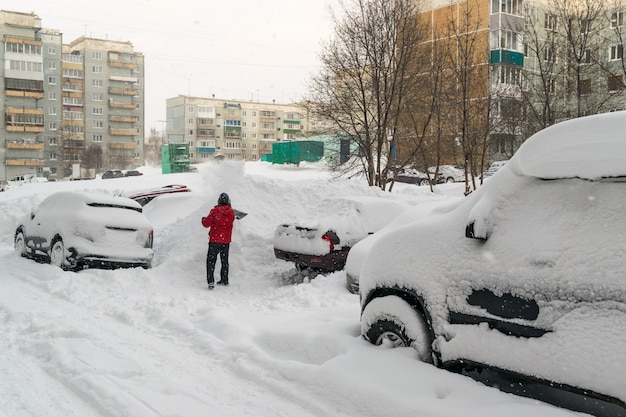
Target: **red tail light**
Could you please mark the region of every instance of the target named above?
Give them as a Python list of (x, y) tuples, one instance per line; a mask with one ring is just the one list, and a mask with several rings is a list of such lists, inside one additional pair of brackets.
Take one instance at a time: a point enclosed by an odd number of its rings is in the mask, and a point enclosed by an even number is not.
[(328, 235), (324, 234), (322, 237), (323, 240), (327, 241), (329, 245), (329, 248), (332, 252), (334, 249), (334, 245), (331, 240), (331, 239)]

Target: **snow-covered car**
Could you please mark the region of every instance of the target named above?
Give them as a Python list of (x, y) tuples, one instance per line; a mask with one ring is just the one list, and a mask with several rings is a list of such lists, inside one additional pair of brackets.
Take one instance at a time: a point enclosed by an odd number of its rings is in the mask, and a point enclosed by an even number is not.
[(442, 368), (461, 373), (508, 392), (549, 402), (558, 406), (602, 416), (626, 416), (626, 222), (622, 219), (626, 202), (626, 141), (623, 134), (626, 112), (616, 112), (570, 120), (550, 127), (529, 138), (498, 174), (447, 212), (433, 212), (427, 218), (381, 236), (373, 245), (360, 272), (361, 334), (374, 345), (413, 346), (419, 358)]
[(438, 167), (434, 166), (428, 168), (429, 173), (433, 174), (433, 175), (437, 172), (443, 179), (446, 183), (461, 182), (465, 182), (465, 174), (464, 170), (453, 165), (442, 165)]
[(502, 161), (496, 161), (492, 163), (489, 167), (483, 174), (483, 178), (487, 178), (492, 176), (494, 174), (508, 162), (508, 160), (504, 160)]
[(122, 267), (150, 267), (153, 259), (153, 228), (143, 213), (142, 208), (137, 202), (123, 197), (114, 197), (103, 193), (62, 191), (52, 194), (42, 201), (39, 206), (26, 216), (17, 227), (14, 237), (15, 252), (19, 255), (47, 262), (68, 270), (78, 270), (91, 267), (111, 269)]
[(371, 249), (375, 242), (388, 233), (405, 226), (411, 223), (422, 219), (434, 210), (445, 210), (445, 208), (458, 198), (449, 199), (443, 199), (417, 204), (398, 215), (392, 221), (377, 232), (366, 237), (354, 245), (349, 251), (344, 268), (346, 273), (346, 286), (349, 291), (354, 294), (359, 294), (359, 276), (361, 268)]
[(123, 193), (121, 195), (136, 201), (142, 206), (144, 206), (150, 202), (155, 198), (162, 195), (167, 194), (171, 194), (188, 192), (192, 191), (185, 185), (175, 184), (172, 184), (157, 188), (153, 188), (131, 192)]
[(123, 173), (125, 177), (136, 176), (142, 176), (143, 174), (143, 173), (137, 170), (129, 170)]
[(433, 173), (429, 177), (429, 175), (414, 168), (409, 166), (405, 167), (399, 168), (394, 168), (391, 170), (391, 174), (387, 181), (390, 182), (392, 181), (418, 185), (421, 186), (428, 186), (432, 180), (437, 184), (445, 183), (445, 178), (440, 174), (435, 181)]
[(0, 180), (0, 192), (6, 191), (10, 186), (9, 185), (8, 181), (4, 180)]
[(411, 205), (405, 201), (375, 196), (370, 197), (351, 197), (333, 198), (322, 201), (317, 208), (312, 211), (317, 217), (308, 221), (296, 224), (283, 224), (278, 226), (275, 233), (273, 244), (276, 258), (295, 263), (297, 270), (315, 273), (327, 273), (343, 269), (350, 249), (359, 241), (382, 228)]

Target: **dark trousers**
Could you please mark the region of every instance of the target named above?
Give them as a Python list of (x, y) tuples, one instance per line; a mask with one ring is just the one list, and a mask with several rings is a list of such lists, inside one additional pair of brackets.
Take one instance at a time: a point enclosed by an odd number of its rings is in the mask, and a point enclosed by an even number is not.
[(209, 244), (206, 263), (207, 271), (207, 283), (214, 283), (214, 278), (213, 276), (216, 264), (218, 253), (220, 256), (221, 269), (220, 272), (220, 280), (224, 283), (228, 283), (229, 264), (228, 260), (229, 248), (229, 244), (226, 244), (210, 242)]

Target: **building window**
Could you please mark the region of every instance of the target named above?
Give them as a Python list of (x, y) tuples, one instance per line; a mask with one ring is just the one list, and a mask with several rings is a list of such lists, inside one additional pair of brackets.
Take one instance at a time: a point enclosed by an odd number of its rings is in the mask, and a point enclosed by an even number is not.
[(557, 29), (557, 16), (552, 14), (546, 14), (545, 17), (545, 29), (552, 31), (556, 31)]
[(51, 85), (56, 85), (56, 77), (52, 76), (49, 76), (48, 79), (48, 84)]
[[(55, 122), (50, 122), (48, 128), (48, 130), (52, 131), (56, 131), (57, 129), (57, 123)], [(53, 139), (50, 139), (52, 145), (52, 141)], [(57, 141), (56, 140), (56, 139), (53, 140)]]
[(581, 80), (579, 86), (579, 88), (581, 96), (591, 95), (591, 80), (587, 79), (588, 80)]
[(609, 76), (608, 79), (608, 91), (611, 92), (618, 92), (623, 90), (624, 89), (623, 76)]
[(621, 11), (612, 13), (610, 23), (611, 21), (610, 27), (613, 29), (621, 27), (623, 24), (623, 16), (624, 12)]
[(94, 107), (92, 111), (92, 114), (95, 115), (103, 115), (103, 108), (101, 107)]
[(49, 92), (48, 95), (48, 100), (52, 100), (53, 101), (57, 100), (57, 93), (55, 92)]
[(591, 64), (592, 60), (592, 54), (590, 49), (586, 49), (583, 55), (581, 62), (581, 64)]
[(54, 61), (49, 61), (48, 64), (48, 69), (52, 70), (56, 70), (57, 66), (56, 68), (56, 62)]
[[(493, 45), (494, 49), (505, 49), (517, 51), (518, 49), (518, 40), (517, 33), (507, 30), (499, 30), (494, 33), (493, 41)], [(293, 119), (293, 117), (288, 117), (289, 119)]]
[(621, 60), (623, 57), (623, 45), (619, 44), (621, 45), (611, 45), (609, 49), (609, 60), (613, 61), (616, 60)]
[(103, 138), (103, 135), (101, 134), (94, 134), (92, 137), (92, 141), (95, 142), (102, 142)]
[(500, 66), (500, 73), (499, 82), (502, 84), (513, 85), (517, 85), (519, 81), (519, 77), (520, 73), (519, 69), (514, 67), (508, 66)]
[(103, 99), (103, 94), (101, 93), (93, 93), (92, 96), (92, 100), (95, 101), (102, 101)]
[(96, 65), (92, 66), (92, 73), (102, 73), (102, 66), (94, 66)]
[(48, 115), (56, 115), (57, 113), (56, 108), (54, 107), (49, 107), (48, 110)]
[(556, 58), (556, 54), (553, 46), (549, 45), (546, 45), (543, 56), (545, 62), (555, 63), (557, 59)]
[(102, 87), (103, 85), (103, 80), (99, 79), (93, 79), (92, 82), (92, 86), (95, 87)]
[(92, 52), (92, 58), (95, 60), (102, 60), (103, 58), (103, 56), (102, 52), (97, 51), (93, 51), (95, 52)]
[(521, 16), (523, 12), (523, 0), (492, 0), (492, 14), (503, 13), (507, 14), (511, 14)]
[(50, 152), (49, 157), (50, 160), (57, 160), (57, 154), (53, 152)]
[(48, 138), (49, 140), (49, 145), (52, 146), (56, 146), (58, 145), (58, 141), (56, 137), (52, 137)]
[(48, 54), (52, 55), (56, 55), (56, 48), (51, 46), (49, 47), (48, 48)]
[(102, 129), (103, 127), (103, 121), (101, 120), (94, 120), (93, 125), (94, 128), (97, 129)]

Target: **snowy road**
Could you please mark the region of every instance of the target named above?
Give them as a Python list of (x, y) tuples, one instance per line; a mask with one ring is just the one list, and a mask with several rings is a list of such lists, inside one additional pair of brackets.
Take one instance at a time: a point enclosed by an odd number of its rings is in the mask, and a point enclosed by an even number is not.
[[(372, 346), (359, 336), (359, 297), (346, 291), (343, 271), (296, 286), (284, 278), (293, 267), (272, 257), (271, 240), (275, 225), (304, 216), (317, 201), (330, 195), (371, 194), (372, 190), (349, 181), (335, 181), (319, 170), (291, 172), (289, 181), (275, 178), (286, 173), (244, 173), (243, 165), (202, 167), (200, 173), (164, 178), (158, 174), (126, 179), (73, 183), (36, 184), (0, 194), (0, 268), (0, 417), (32, 417), (260, 416), (463, 417), (571, 416), (577, 414), (533, 401), (512, 396), (417, 361), (412, 349), (388, 350)], [(156, 267), (150, 269), (68, 272), (13, 255), (12, 234), (19, 218), (41, 199), (57, 189), (82, 188), (116, 190), (120, 188), (158, 186), (166, 183), (185, 183), (194, 190), (194, 195), (170, 199), (145, 211), (155, 226)], [(207, 292), (204, 280), (206, 233), (199, 225), (199, 220), (222, 189), (229, 192), (236, 206), (251, 214), (237, 224), (231, 255), (231, 286)], [(432, 196), (415, 187), (407, 188), (406, 197), (431, 200)]]

